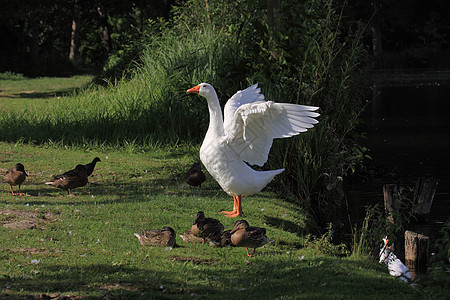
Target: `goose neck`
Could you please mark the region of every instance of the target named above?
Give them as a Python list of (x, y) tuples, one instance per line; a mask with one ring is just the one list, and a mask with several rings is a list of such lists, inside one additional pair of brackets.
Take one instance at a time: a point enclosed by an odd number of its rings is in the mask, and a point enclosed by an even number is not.
[(207, 98), (208, 107), (210, 116), (210, 120), (209, 124), (208, 133), (206, 134), (213, 134), (217, 137), (223, 135), (224, 135), (223, 121), (222, 110), (216, 93), (214, 92), (213, 94), (208, 97)]

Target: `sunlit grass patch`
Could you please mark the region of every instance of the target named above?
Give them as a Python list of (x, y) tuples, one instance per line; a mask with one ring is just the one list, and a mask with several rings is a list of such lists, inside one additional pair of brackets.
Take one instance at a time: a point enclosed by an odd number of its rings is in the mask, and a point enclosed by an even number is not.
[[(129, 298), (176, 298), (192, 296), (226, 298), (238, 297), (251, 298), (325, 298), (346, 299), (349, 295), (376, 298), (393, 296), (408, 297), (413, 292), (408, 286), (390, 277), (384, 267), (364, 259), (351, 259), (322, 254), (314, 248), (325, 242), (316, 243), (314, 247), (304, 248), (309, 229), (306, 213), (269, 188), (260, 194), (244, 198), (244, 217), (250, 224), (267, 228), (267, 236), (275, 241), (257, 249), (254, 257), (248, 259), (244, 248), (215, 248), (208, 245), (184, 243), (178, 235), (191, 226), (197, 211), (203, 210), (207, 216), (217, 218), (230, 230), (235, 221), (217, 213), (232, 206), (232, 198), (225, 194), (210, 176), (201, 188), (181, 188), (180, 176), (197, 158), (185, 147), (171, 150), (131, 153), (113, 148), (97, 151), (52, 145), (34, 146), (23, 144), (0, 143), (0, 170), (5, 170), (17, 162), (22, 162), (29, 175), (21, 189), (29, 196), (11, 197), (7, 184), (0, 186), (0, 296), (13, 299), (27, 295), (52, 294), (56, 293), (73, 296), (90, 297), (110, 296)], [(43, 184), (51, 175), (73, 168), (77, 163), (88, 163), (97, 155), (101, 158), (90, 180), (91, 184), (73, 190), (74, 196), (69, 197), (66, 192)], [(144, 248), (132, 234), (144, 229), (160, 228), (167, 225), (173, 227), (177, 233), (177, 248)], [(31, 229), (15, 229), (1, 226), (19, 220), (32, 220), (37, 226)]]
[(16, 112), (20, 114), (28, 112), (27, 106), (32, 105), (40, 105), (41, 108), (48, 106), (55, 105), (58, 100), (65, 96), (71, 95), (81, 88), (88, 86), (93, 79), (93, 75), (78, 75), (70, 77), (51, 77), (29, 78), (25, 77), (20, 74), (10, 73), (0, 73), (0, 111)]

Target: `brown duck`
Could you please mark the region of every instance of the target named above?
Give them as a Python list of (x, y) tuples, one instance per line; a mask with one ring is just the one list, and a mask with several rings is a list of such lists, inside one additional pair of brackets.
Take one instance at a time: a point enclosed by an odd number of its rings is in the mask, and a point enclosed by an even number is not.
[(219, 245), (222, 247), (230, 246), (234, 246), (231, 241), (231, 235), (232, 237), (231, 230), (228, 230), (223, 232), (221, 238), (219, 242)]
[[(28, 175), (26, 173), (23, 164), (19, 163), (17, 163), (14, 167), (6, 171), (6, 174), (4, 178), (4, 182), (9, 184), (10, 186), (12, 196), (13, 195), (24, 195), (24, 193), (21, 193), (20, 189), (21, 185), (25, 180)], [(18, 184), (18, 193), (14, 194), (12, 186), (17, 186)]]
[(142, 230), (141, 234), (135, 233), (134, 234), (138, 239), (141, 244), (145, 246), (156, 246), (175, 247), (176, 243), (175, 231), (169, 226), (165, 226), (160, 229), (146, 230)]
[(194, 235), (199, 237), (203, 239), (204, 243), (206, 239), (216, 241), (220, 240), (224, 227), (222, 223), (218, 220), (213, 218), (206, 218), (204, 212), (199, 211), (196, 216), (195, 220), (191, 228), (191, 233)]
[(192, 233), (191, 229), (189, 229), (185, 231), (184, 234), (180, 235), (181, 239), (185, 242), (192, 243), (203, 243), (204, 241), (203, 239)]
[[(266, 229), (264, 228), (250, 226), (248, 222), (244, 220), (239, 220), (235, 222), (233, 229), (232, 228), (231, 232), (231, 242), (234, 246), (239, 247), (246, 247), (247, 254), (250, 258), (254, 255), (256, 248), (265, 245), (268, 241), (266, 234)], [(249, 255), (248, 248), (253, 248), (253, 253)]]
[(100, 158), (99, 157), (95, 157), (92, 161), (93, 162), (84, 165), (85, 169), (86, 167), (86, 172), (87, 176), (90, 176), (93, 172), (97, 162), (101, 162)]
[(79, 164), (72, 170), (70, 170), (62, 174), (54, 176), (49, 182), (45, 182), (45, 184), (54, 186), (58, 188), (67, 190), (69, 195), (71, 195), (71, 190), (75, 188), (85, 186), (88, 182), (88, 177), (86, 169), (84, 165)]
[(199, 163), (194, 163), (191, 167), (186, 173), (185, 178), (185, 182), (191, 186), (197, 187), (197, 186), (201, 188), (201, 184), (206, 180), (206, 177), (204, 173), (201, 169), (201, 164)]

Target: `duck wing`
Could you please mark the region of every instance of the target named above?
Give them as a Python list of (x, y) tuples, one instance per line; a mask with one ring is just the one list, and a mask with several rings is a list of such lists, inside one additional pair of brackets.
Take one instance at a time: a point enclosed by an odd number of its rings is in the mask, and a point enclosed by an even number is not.
[(266, 235), (266, 230), (265, 228), (255, 227), (250, 227), (247, 232), (249, 241), (255, 245), (261, 246), (265, 245), (268, 241), (268, 239)]
[(13, 170), (12, 169), (8, 169), (3, 177), (3, 182), (6, 183), (11, 183), (12, 181), (12, 174)]
[(56, 175), (48, 182), (44, 183), (67, 189), (66, 188), (72, 189), (73, 188), (80, 187), (86, 185), (88, 182), (85, 166), (81, 165), (77, 165), (75, 169), (70, 170), (62, 174)]
[(225, 113), (224, 128), (228, 143), (240, 157), (243, 161), (261, 166), (267, 161), (269, 152), (274, 138), (281, 138), (293, 136), (306, 131), (319, 122), (314, 118), (320, 115), (314, 111), (319, 107), (292, 104), (290, 103), (276, 103), (272, 101), (264, 101), (264, 96), (259, 94), (259, 90), (255, 85), (235, 94), (227, 103), (225, 107)]
[(54, 175), (51, 180), (52, 181), (68, 179), (69, 180), (78, 177), (78, 172), (74, 169), (68, 171), (58, 175)]

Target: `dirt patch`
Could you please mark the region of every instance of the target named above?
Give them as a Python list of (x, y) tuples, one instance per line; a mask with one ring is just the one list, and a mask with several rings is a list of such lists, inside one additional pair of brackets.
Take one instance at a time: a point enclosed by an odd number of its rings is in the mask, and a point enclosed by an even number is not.
[(215, 260), (206, 259), (202, 259), (190, 257), (184, 257), (172, 256), (168, 258), (172, 261), (185, 263), (186, 262), (191, 262), (196, 265), (203, 264), (213, 265), (217, 263)]
[(120, 289), (130, 291), (139, 291), (141, 288), (134, 286), (136, 285), (130, 284), (126, 284), (116, 283), (118, 284), (114, 284), (103, 286), (100, 287), (101, 290), (116, 290)]
[(40, 211), (30, 211), (10, 209), (0, 209), (0, 225), (12, 229), (32, 229), (41, 228), (47, 221), (51, 220), (53, 216), (51, 213), (47, 213)]
[(54, 293), (52, 294), (48, 294), (30, 295), (24, 296), (23, 300), (24, 299), (29, 300), (67, 300), (77, 299), (81, 299), (83, 298), (79, 296), (69, 295), (61, 295), (58, 293)]
[(37, 227), (36, 223), (32, 222), (34, 221), (26, 220), (21, 220), (19, 221), (15, 221), (3, 224), (4, 227), (12, 229), (36, 229)]
[(0, 247), (0, 250), (9, 252), (18, 253), (26, 253), (34, 255), (41, 254), (48, 254), (51, 252), (47, 249), (43, 248), (26, 248), (12, 249), (6, 248), (8, 249), (1, 249)]

